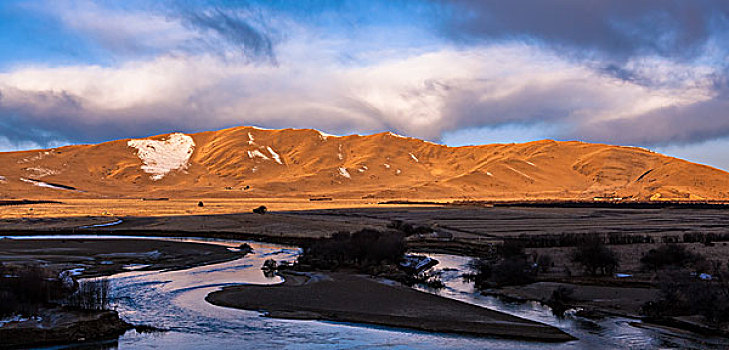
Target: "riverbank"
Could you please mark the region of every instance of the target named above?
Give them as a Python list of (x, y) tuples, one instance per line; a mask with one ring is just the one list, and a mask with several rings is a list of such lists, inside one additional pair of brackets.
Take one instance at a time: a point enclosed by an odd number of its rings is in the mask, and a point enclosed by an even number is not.
[(71, 270), (75, 276), (91, 277), (107, 275), (129, 270), (173, 270), (228, 261), (240, 258), (243, 254), (218, 245), (150, 239), (75, 238), (69, 239), (34, 239), (26, 237), (22, 239), (5, 238), (0, 240), (0, 262), (7, 264), (25, 265), (41, 264), (57, 272)]
[[(716, 337), (729, 337), (729, 331), (726, 326), (720, 327), (706, 323), (700, 316), (654, 317), (643, 316), (641, 309), (646, 303), (657, 300), (660, 294), (659, 289), (644, 287), (618, 287), (599, 285), (589, 285), (555, 282), (536, 282), (530, 284), (518, 286), (511, 286), (485, 290), (482, 294), (519, 302), (530, 302), (535, 301), (549, 306), (555, 309), (574, 309), (578, 315), (593, 319), (615, 316), (629, 318), (637, 321), (632, 324), (637, 327), (660, 329), (665, 332), (676, 333), (689, 332)], [(569, 297), (565, 300), (552, 300), (552, 294), (559, 288), (570, 291)]]
[(135, 327), (120, 319), (118, 313), (112, 310), (98, 311), (77, 311), (58, 308), (40, 310), (33, 318), (24, 318), (3, 325), (0, 329), (0, 348), (26, 348), (36, 346), (63, 344), (93, 340), (101, 340), (114, 339)]
[(469, 334), (483, 336), (511, 338), (538, 341), (560, 342), (574, 340), (573, 336), (553, 327), (462, 302), (414, 290), (392, 282), (380, 281), (364, 276), (345, 273), (317, 273), (305, 275), (284, 272), (285, 283), (271, 286), (261, 286), (251, 285), (228, 287), (208, 295), (206, 300), (216, 305), (265, 312), (267, 316), (278, 318), (321, 320), (340, 322), (364, 323), (437, 332)]
[(568, 304), (567, 306), (578, 307), (582, 310), (582, 314), (591, 315), (610, 315), (640, 319), (640, 309), (646, 303), (657, 299), (659, 295), (659, 289), (653, 288), (619, 287), (553, 282), (537, 282), (525, 285), (503, 287), (496, 289), (489, 289), (482, 292), (484, 294), (519, 301), (537, 301), (549, 305), (554, 292), (561, 288), (570, 292), (567, 300), (559, 300)]
[[(67, 285), (75, 285), (76, 278), (105, 276), (120, 272), (134, 270), (177, 270), (234, 260), (243, 257), (248, 251), (234, 251), (220, 245), (152, 239), (67, 238), (63, 239), (34, 239), (26, 237), (0, 239), (0, 264), (8, 266), (41, 266)], [(36, 309), (26, 314), (0, 321), (0, 348), (12, 348), (81, 342), (85, 341), (115, 339), (134, 326), (123, 321), (115, 310), (77, 310), (51, 305), (39, 305)], [(12, 299), (0, 301), (12, 303)]]

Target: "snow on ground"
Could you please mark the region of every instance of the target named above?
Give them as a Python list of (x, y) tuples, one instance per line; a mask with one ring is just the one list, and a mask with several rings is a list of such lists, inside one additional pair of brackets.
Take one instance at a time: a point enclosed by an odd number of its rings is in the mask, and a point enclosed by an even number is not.
[(536, 167), (537, 166), (533, 163), (529, 161), (525, 161), (526, 163), (532, 166)]
[(396, 175), (397, 175), (401, 174), (401, 170), (399, 169), (396, 170)]
[(326, 141), (329, 137), (333, 137), (336, 138), (341, 136), (339, 136), (330, 134), (323, 132), (319, 130), (315, 130), (319, 135), (322, 141)]
[(520, 171), (509, 166), (507, 166), (507, 168), (533, 181), (535, 180), (530, 176)]
[(258, 170), (257, 166), (254, 166), (251, 170), (252, 173), (254, 173)]
[(32, 157), (24, 158), (17, 161), (16, 163), (20, 164), (25, 163), (32, 162), (43, 159), (44, 158), (52, 153), (51, 151), (38, 152), (38, 154)]
[(383, 164), (383, 165), (386, 169), (390, 169), (391, 165), (390, 167), (390, 164)]
[(34, 172), (37, 174), (33, 174), (32, 177), (39, 178), (46, 177), (44, 176), (56, 175), (60, 173), (59, 171), (45, 168), (37, 167), (31, 167), (23, 169), (30, 172)]
[(387, 135), (390, 136), (400, 138), (406, 139), (409, 138), (398, 134), (396, 134), (392, 132), (387, 132)]
[(346, 170), (348, 169), (344, 168), (340, 167), (339, 169), (338, 167), (339, 175), (340, 175), (344, 177), (352, 179), (350, 173)]
[(25, 322), (29, 320), (29, 318), (23, 317), (19, 315), (13, 315), (13, 316), (0, 319), (0, 327), (2, 327), (6, 325), (7, 324), (16, 322), (18, 323)]
[(266, 160), (270, 159), (270, 158), (258, 150), (254, 150), (252, 151), (247, 151), (248, 156), (249, 158), (253, 158), (258, 157), (263, 159)]
[(74, 191), (78, 191), (71, 188), (67, 188), (59, 186), (36, 180), (28, 179), (24, 178), (20, 178), (21, 181), (32, 184), (39, 187), (49, 188), (59, 190)]
[(253, 136), (250, 132), (248, 132), (248, 136), (249, 140), (246, 142), (250, 145), (254, 144), (254, 140), (255, 140)]
[(143, 164), (141, 168), (147, 173), (152, 174), (151, 179), (156, 181), (161, 179), (172, 170), (182, 170), (187, 169), (189, 160), (193, 152), (195, 144), (191, 136), (180, 133), (170, 134), (167, 139), (161, 141), (145, 139), (134, 139), (127, 142), (128, 146), (137, 149), (137, 156), (142, 160)]
[(419, 159), (412, 153), (409, 153), (410, 157), (417, 163), (419, 163)]
[(342, 147), (341, 143), (338, 147), (338, 151), (337, 155), (339, 160), (343, 160), (344, 158), (343, 154), (342, 153)]
[(494, 176), (491, 172), (487, 171), (486, 170), (486, 175), (493, 177)]
[(122, 266), (122, 269), (130, 271), (138, 270), (141, 269), (146, 268), (153, 265), (147, 264), (127, 264)]
[(122, 219), (119, 219), (112, 222), (103, 223), (101, 224), (97, 224), (85, 226), (80, 226), (79, 229), (91, 228), (100, 227), (106, 227), (118, 225), (124, 222)]
[(280, 157), (271, 147), (267, 147), (267, 149), (271, 155), (274, 160), (279, 164), (283, 164)]

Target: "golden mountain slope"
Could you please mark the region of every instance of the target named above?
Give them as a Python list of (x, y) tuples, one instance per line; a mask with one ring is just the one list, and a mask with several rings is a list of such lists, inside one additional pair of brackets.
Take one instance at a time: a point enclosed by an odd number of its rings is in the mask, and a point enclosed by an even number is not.
[(724, 200), (729, 197), (729, 173), (717, 169), (654, 153), (644, 149), (577, 142), (538, 141), (521, 144), (499, 144), (464, 147), (449, 147), (387, 133), (364, 136), (332, 136), (308, 129), (265, 130), (251, 127), (240, 127), (190, 135), (172, 134), (153, 137), (145, 141), (120, 140), (94, 145), (71, 146), (48, 150), (0, 153), (0, 198), (115, 197), (297, 197), (330, 196), (337, 198), (464, 199), (588, 199), (595, 197), (621, 197), (639, 200), (656, 199), (701, 199)]

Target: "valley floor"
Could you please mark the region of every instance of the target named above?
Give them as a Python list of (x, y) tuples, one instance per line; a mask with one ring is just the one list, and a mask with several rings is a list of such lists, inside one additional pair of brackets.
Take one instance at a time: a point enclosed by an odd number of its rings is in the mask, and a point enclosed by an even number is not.
[[(621, 237), (643, 237), (643, 243), (608, 244), (620, 257), (619, 276), (606, 276), (593, 281), (581, 277), (581, 268), (572, 262), (569, 255), (574, 247), (564, 246), (526, 248), (526, 253), (534, 257), (549, 255), (553, 261), (552, 267), (538, 278), (537, 284), (522, 288), (506, 288), (490, 292), (514, 298), (545, 301), (552, 293), (540, 287), (567, 284), (576, 288), (576, 305), (615, 314), (637, 316), (641, 305), (658, 293), (656, 275), (641, 270), (639, 260), (646, 251), (672, 241), (682, 242), (684, 235), (701, 234), (724, 234), (729, 224), (729, 216), (726, 209), (653, 208), (649, 209), (594, 208), (549, 208), (415, 205), (383, 205), (362, 201), (309, 202), (303, 199), (275, 199), (257, 200), (201, 199), (203, 206), (198, 206), (198, 200), (175, 199), (156, 201), (98, 199), (94, 200), (64, 200), (60, 203), (26, 204), (0, 207), (0, 234), (83, 234), (150, 235), (186, 237), (216, 237), (296, 244), (331, 235), (339, 231), (355, 231), (365, 228), (385, 230), (396, 220), (433, 228), (435, 233), (408, 237), (408, 246), (413, 250), (477, 256), (491, 253), (494, 244), (513, 237), (528, 239), (536, 237), (585, 234)], [(690, 251), (704, 255), (709, 261), (725, 263), (729, 252), (729, 242), (720, 241), (712, 243), (680, 243)], [(270, 211), (263, 216), (250, 211), (260, 205), (266, 205)], [(0, 251), (4, 251), (0, 240)]]

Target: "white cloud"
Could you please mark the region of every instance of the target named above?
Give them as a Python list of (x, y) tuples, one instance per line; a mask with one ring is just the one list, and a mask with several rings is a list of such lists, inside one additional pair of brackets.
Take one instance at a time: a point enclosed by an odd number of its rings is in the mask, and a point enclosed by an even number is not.
[[(687, 105), (711, 99), (713, 91), (707, 82), (713, 72), (709, 68), (676, 65), (647, 61), (636, 62), (634, 71), (642, 78), (634, 80), (620, 79), (599, 69), (592, 63), (573, 62), (543, 48), (519, 44), (507, 44), (458, 49), (448, 47), (402, 57), (385, 57), (363, 66), (340, 63), (335, 55), (325, 55), (331, 43), (312, 41), (308, 49), (318, 53), (311, 58), (293, 38), (279, 47), (279, 65), (271, 65), (205, 54), (169, 54), (146, 60), (129, 61), (115, 66), (26, 67), (0, 74), (0, 110), (11, 110), (24, 116), (24, 121), (37, 126), (49, 121), (69, 138), (86, 139), (104, 129), (104, 135), (119, 137), (149, 134), (149, 129), (188, 130), (212, 129), (238, 124), (253, 124), (271, 127), (313, 127), (336, 133), (376, 131), (390, 129), (413, 136), (437, 140), (445, 132), (474, 127), (495, 126), (512, 123), (554, 122), (565, 126), (563, 133), (568, 135), (582, 126), (613, 119), (628, 119), (659, 108)], [(677, 83), (669, 78), (679, 73), (684, 75)], [(653, 85), (643, 81), (659, 81)]]

